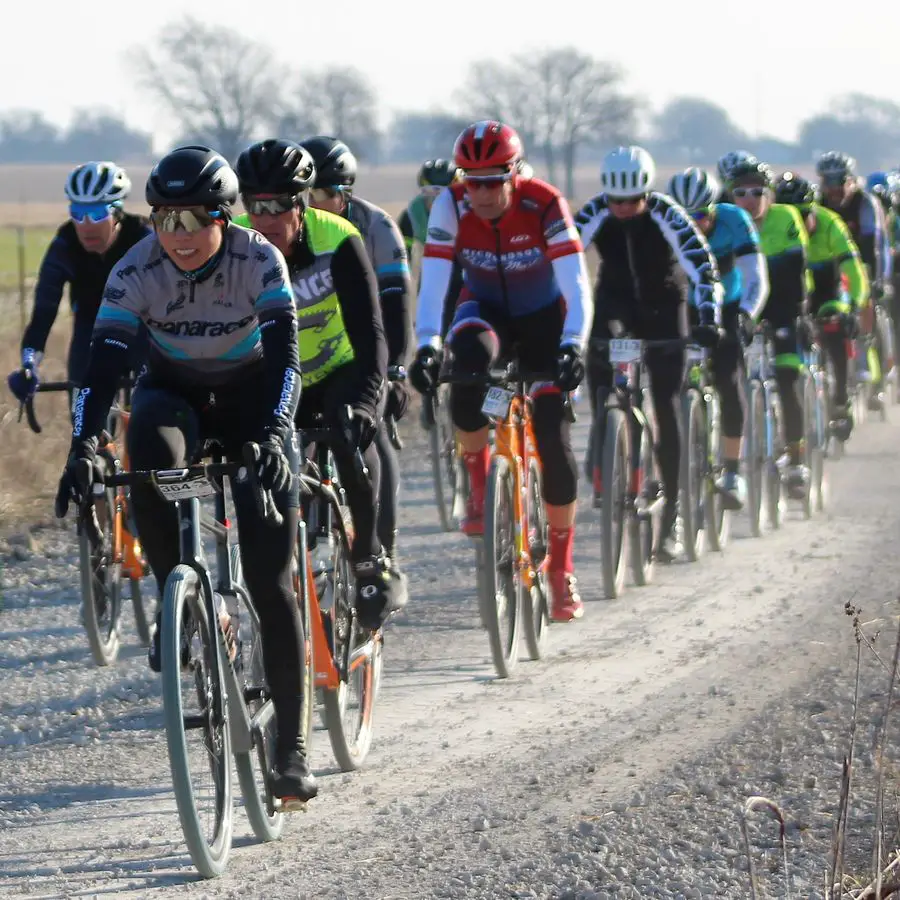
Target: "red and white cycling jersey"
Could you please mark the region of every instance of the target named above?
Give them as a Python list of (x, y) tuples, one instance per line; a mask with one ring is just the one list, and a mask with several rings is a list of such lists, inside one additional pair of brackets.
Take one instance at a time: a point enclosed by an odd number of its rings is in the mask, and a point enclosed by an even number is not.
[(497, 220), (482, 219), (471, 211), (464, 183), (444, 189), (435, 201), (429, 218), (416, 317), (416, 331), (419, 346), (439, 344), (443, 309), (455, 260), (461, 265), (465, 282), (458, 303), (472, 300), (501, 310), (512, 317), (522, 316), (564, 300), (566, 313), (561, 342), (583, 346), (590, 328), (593, 308), (583, 248), (566, 201), (556, 189), (541, 180), (517, 178), (511, 208)]

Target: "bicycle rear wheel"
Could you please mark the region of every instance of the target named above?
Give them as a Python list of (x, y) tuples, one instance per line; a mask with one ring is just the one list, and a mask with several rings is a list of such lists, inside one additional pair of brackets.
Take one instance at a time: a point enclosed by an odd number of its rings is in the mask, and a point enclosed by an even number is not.
[[(235, 666), (245, 701), (251, 720), (261, 715), (268, 716), (264, 724), (253, 729), (253, 749), (246, 753), (234, 752), (234, 758), (245, 811), (255, 836), (263, 841), (278, 840), (283, 829), (284, 817), (275, 807), (275, 800), (270, 788), (270, 775), (273, 766), (277, 733), (274, 711), (271, 707), (272, 702), (266, 680), (263, 647), (258, 615), (247, 593), (243, 578), (239, 546), (233, 545), (230, 551), (232, 577), (236, 587), (233, 607), (236, 611), (237, 643)], [(312, 703), (307, 692), (306, 705), (311, 709)]]
[(527, 491), (528, 533), (529, 556), (534, 573), (532, 586), (530, 590), (520, 581), (522, 596), (523, 631), (530, 659), (537, 660), (543, 656), (549, 622), (549, 587), (546, 573), (549, 529), (542, 493), (540, 467), (533, 455), (529, 460)]
[[(627, 431), (628, 425), (625, 414), (621, 409), (611, 408), (606, 411), (605, 429), (602, 440), (602, 467), (601, 556), (604, 591), (606, 599), (617, 599), (624, 588), (627, 538), (626, 519), (628, 513), (626, 506), (630, 473), (629, 443)], [(594, 424), (596, 430), (601, 419), (598, 415)], [(599, 441), (599, 434), (595, 431), (595, 441)]]
[(520, 583), (515, 538), (514, 490), (513, 475), (505, 458), (494, 455), (487, 478), (484, 529), (483, 573), (479, 580), (481, 620), (488, 633), (494, 666), (500, 679), (508, 677), (518, 663), (519, 623), (519, 597)]
[(686, 560), (693, 562), (699, 560), (705, 550), (707, 524), (704, 519), (707, 514), (703, 474), (708, 453), (707, 425), (701, 396), (696, 389), (691, 388), (684, 393), (682, 402), (683, 436), (680, 465), (680, 504), (684, 530), (684, 547)]
[(163, 709), (170, 767), (181, 826), (192, 862), (203, 877), (216, 877), (224, 871), (231, 848), (233, 819), (231, 768), (231, 741), (225, 706), (225, 698), (214, 655), (218, 653), (219, 636), (212, 631), (207, 612), (212, 598), (205, 598), (199, 575), (187, 565), (177, 565), (168, 576), (164, 592), (161, 640)]
[(111, 562), (113, 541), (112, 526), (114, 511), (114, 492), (108, 488), (105, 493), (105, 509), (97, 509), (102, 532), (100, 546), (92, 547), (85, 527), (80, 525), (79, 544), (79, 561), (82, 609), (82, 619), (93, 659), (98, 666), (106, 666), (115, 661), (120, 649), (119, 631), (121, 614), (122, 575), (120, 563)]
[(374, 714), (383, 666), (383, 643), (381, 631), (371, 632), (359, 627), (354, 610), (355, 585), (350, 562), (350, 547), (339, 528), (335, 528), (331, 571), (328, 577), (333, 598), (326, 630), (331, 636), (333, 658), (340, 677), (338, 689), (322, 689), (321, 694), (327, 728), (334, 756), (341, 770), (346, 772), (358, 769), (363, 763), (371, 747), (374, 731)]

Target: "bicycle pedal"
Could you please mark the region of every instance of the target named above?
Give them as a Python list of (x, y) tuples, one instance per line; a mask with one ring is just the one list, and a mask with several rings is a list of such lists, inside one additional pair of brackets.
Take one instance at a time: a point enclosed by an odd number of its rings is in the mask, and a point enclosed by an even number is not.
[(284, 813), (297, 812), (307, 812), (307, 801), (297, 797), (285, 797), (283, 798), (274, 798), (274, 806), (276, 811)]

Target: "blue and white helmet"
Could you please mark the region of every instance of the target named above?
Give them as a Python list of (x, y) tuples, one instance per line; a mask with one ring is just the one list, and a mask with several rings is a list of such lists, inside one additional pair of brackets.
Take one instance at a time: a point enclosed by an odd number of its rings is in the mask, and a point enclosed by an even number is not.
[(721, 188), (716, 178), (710, 173), (694, 166), (672, 176), (668, 186), (668, 193), (683, 207), (689, 211), (704, 209), (715, 203), (721, 194)]
[(68, 176), (65, 190), (68, 200), (73, 203), (122, 204), (131, 191), (131, 182), (125, 171), (115, 163), (107, 161), (91, 161), (78, 166)]

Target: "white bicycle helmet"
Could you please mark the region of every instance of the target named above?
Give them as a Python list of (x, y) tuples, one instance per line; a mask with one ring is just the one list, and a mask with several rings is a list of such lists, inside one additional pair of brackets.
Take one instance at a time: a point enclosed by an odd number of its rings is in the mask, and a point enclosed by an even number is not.
[(753, 158), (753, 156), (749, 151), (743, 150), (737, 150), (726, 153), (718, 160), (717, 167), (717, 172), (720, 182), (724, 183), (728, 183), (731, 179), (732, 172), (740, 165)]
[(602, 162), (600, 174), (601, 185), (604, 193), (611, 198), (623, 198), (634, 197), (650, 191), (655, 177), (656, 169), (653, 159), (646, 150), (638, 146), (621, 146), (609, 152)]
[(719, 183), (713, 175), (702, 169), (695, 167), (686, 168), (683, 173), (677, 173), (671, 177), (668, 187), (668, 193), (682, 206), (689, 211), (704, 209), (715, 203), (719, 198), (721, 191)]
[(131, 182), (124, 169), (110, 161), (94, 161), (77, 166), (68, 177), (65, 190), (69, 201), (75, 203), (121, 204), (131, 191)]

